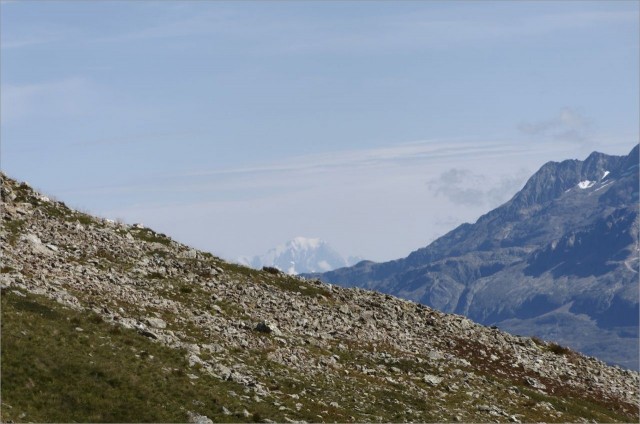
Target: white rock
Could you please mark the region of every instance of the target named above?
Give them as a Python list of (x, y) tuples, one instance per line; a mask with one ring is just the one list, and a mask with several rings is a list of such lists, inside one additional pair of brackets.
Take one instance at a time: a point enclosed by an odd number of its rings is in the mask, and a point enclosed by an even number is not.
[(29, 233), (22, 236), (23, 239), (33, 245), (41, 245), (42, 243), (39, 237), (34, 234)]
[(162, 329), (166, 328), (166, 323), (163, 319), (151, 317), (146, 319), (146, 323), (150, 326), (155, 328)]
[(444, 378), (440, 377), (434, 375), (428, 374), (423, 377), (423, 379), (424, 381), (429, 384), (433, 386), (435, 386), (442, 382)]
[(272, 333), (276, 336), (282, 336), (282, 333), (275, 324), (269, 321), (264, 321), (259, 323), (258, 323), (255, 329), (260, 332), (268, 333)]
[(188, 411), (188, 418), (190, 423), (199, 424), (213, 424), (213, 421), (206, 416), (197, 414), (190, 411)]

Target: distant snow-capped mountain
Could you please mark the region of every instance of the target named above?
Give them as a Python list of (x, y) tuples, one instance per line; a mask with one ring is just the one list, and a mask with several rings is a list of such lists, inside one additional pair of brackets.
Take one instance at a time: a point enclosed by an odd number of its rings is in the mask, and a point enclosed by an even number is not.
[(238, 259), (239, 263), (258, 269), (267, 266), (275, 267), (289, 274), (294, 274), (316, 272), (325, 272), (344, 267), (353, 265), (362, 259), (354, 256), (346, 259), (323, 240), (316, 238), (297, 237), (284, 244), (271, 249), (263, 255), (256, 256), (252, 258), (242, 257)]

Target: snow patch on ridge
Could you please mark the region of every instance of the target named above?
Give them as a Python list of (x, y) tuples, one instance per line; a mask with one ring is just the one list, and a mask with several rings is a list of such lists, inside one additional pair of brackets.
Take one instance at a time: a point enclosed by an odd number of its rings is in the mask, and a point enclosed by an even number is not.
[(307, 238), (299, 236), (290, 241), (290, 246), (296, 249), (310, 250), (319, 248), (324, 242), (320, 239), (316, 238)]
[(578, 187), (581, 189), (587, 189), (591, 187), (595, 184), (595, 181), (585, 180), (578, 183)]

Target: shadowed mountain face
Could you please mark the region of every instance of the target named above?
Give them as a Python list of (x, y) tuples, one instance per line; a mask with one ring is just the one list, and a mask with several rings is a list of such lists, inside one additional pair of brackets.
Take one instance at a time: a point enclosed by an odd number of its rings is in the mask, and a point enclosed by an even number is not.
[(353, 267), (328, 272), (318, 276), (323, 280), (349, 287), (356, 286), (377, 290), (415, 300), (443, 311), (463, 314), (474, 320), (523, 334), (534, 335), (563, 343), (607, 361), (638, 369), (638, 145), (627, 156), (611, 156), (594, 151), (585, 161), (573, 160), (546, 163), (510, 201), (483, 216), (474, 224), (463, 224), (426, 247), (415, 251), (405, 258), (384, 263), (362, 262)]

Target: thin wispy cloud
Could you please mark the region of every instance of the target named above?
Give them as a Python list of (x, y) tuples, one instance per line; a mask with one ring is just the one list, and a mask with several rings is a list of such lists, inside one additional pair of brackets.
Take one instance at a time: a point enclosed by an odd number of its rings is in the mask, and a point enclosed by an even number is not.
[[(420, 166), (430, 162), (436, 162), (449, 158), (465, 158), (502, 155), (516, 152), (518, 148), (506, 143), (490, 142), (483, 145), (472, 141), (448, 140), (425, 141), (405, 143), (394, 146), (331, 152), (322, 154), (288, 157), (280, 161), (270, 162), (247, 166), (216, 169), (201, 169), (177, 173), (171, 172), (150, 176), (148, 181), (152, 184), (162, 181), (165, 190), (169, 190), (173, 187), (185, 190), (191, 188), (201, 190), (208, 181), (214, 181), (215, 188), (239, 188), (238, 181), (251, 187), (262, 187), (269, 182), (280, 181), (287, 184), (295, 184), (296, 179), (291, 178), (293, 174), (298, 178), (305, 175), (309, 177), (342, 171), (357, 172), (368, 169), (377, 170), (412, 164)], [(146, 184), (129, 184), (122, 189), (129, 191), (136, 188), (142, 190), (146, 188)], [(102, 140), (104, 144), (121, 143), (120, 139), (114, 140)]]
[[(388, 16), (364, 16), (360, 18), (361, 25), (353, 26), (350, 19), (335, 18), (329, 21), (319, 21), (307, 16), (299, 16), (295, 19), (284, 19), (266, 9), (263, 14), (259, 15), (245, 11), (230, 11), (214, 3), (209, 7), (203, 7), (197, 14), (161, 15), (145, 26), (102, 36), (86, 37), (75, 42), (92, 43), (111, 43), (194, 37), (217, 36), (222, 40), (229, 37), (242, 41), (245, 47), (253, 46), (255, 53), (263, 54), (284, 53), (315, 53), (326, 52), (343, 53), (348, 51), (384, 53), (419, 49), (460, 47), (461, 45), (508, 41), (516, 37), (528, 37), (597, 26), (633, 23), (637, 18), (631, 13), (616, 11), (592, 11), (538, 14), (522, 17), (514, 21), (489, 17), (485, 20), (478, 20), (475, 14), (458, 16), (434, 10), (407, 13), (400, 11)], [(53, 33), (48, 36), (27, 37), (21, 40), (7, 40), (5, 48), (15, 48), (31, 44), (72, 39), (70, 34)]]
[(444, 197), (454, 204), (459, 205), (483, 206), (488, 208), (495, 207), (503, 203), (513, 196), (524, 184), (529, 175), (529, 171), (524, 168), (511, 175), (500, 175), (496, 177), (491, 175), (477, 173), (467, 169), (451, 168), (427, 182), (428, 187), (439, 197)]
[[(249, 166), (156, 173), (123, 184), (103, 185), (67, 191), (63, 194), (126, 195), (147, 195), (151, 193), (197, 194), (223, 200), (232, 197), (236, 199), (272, 197), (278, 194), (312, 190), (329, 183), (338, 185), (348, 180), (363, 187), (400, 184), (404, 181), (413, 180), (428, 170), (433, 176), (427, 180), (427, 186), (433, 193), (459, 205), (465, 204), (492, 208), (508, 199), (526, 179), (530, 170), (522, 167), (515, 169), (510, 164), (512, 158), (522, 158), (528, 150), (534, 155), (540, 152), (566, 151), (571, 148), (571, 143), (553, 143), (541, 142), (525, 148), (508, 140), (498, 141), (453, 139), (411, 142), (385, 147), (330, 152), (323, 154), (288, 157), (280, 161), (267, 162)], [(475, 163), (502, 163), (501, 169), (496, 169), (493, 175), (475, 172), (470, 169), (476, 167)], [(185, 202), (178, 197), (163, 196), (156, 199), (155, 204), (181, 204)], [(470, 168), (445, 167), (468, 163)], [(123, 141), (102, 140), (107, 144)], [(440, 169), (439, 175), (432, 174)]]
[(0, 49), (4, 50), (15, 49), (36, 45), (56, 42), (62, 40), (64, 37), (60, 35), (39, 36), (35, 36), (31, 35), (24, 38), (18, 39), (0, 40)]
[[(296, 196), (303, 192), (312, 193), (327, 190), (335, 190), (345, 184), (365, 190), (390, 189), (399, 185), (414, 185), (419, 189), (422, 179), (418, 176), (443, 170), (442, 175), (428, 179), (429, 189), (437, 195), (443, 196), (454, 204), (470, 204), (483, 207), (494, 206), (504, 201), (523, 182), (527, 172), (520, 169), (515, 175), (512, 166), (506, 165), (492, 176), (476, 173), (469, 170), (443, 169), (448, 165), (468, 163), (473, 168), (475, 163), (496, 162), (509, 163), (511, 157), (523, 157), (522, 147), (507, 141), (500, 142), (448, 140), (433, 140), (408, 143), (380, 148), (333, 152), (321, 155), (311, 155), (289, 158), (281, 162), (266, 163), (250, 167), (245, 167), (156, 174), (122, 184), (103, 185), (61, 192), (66, 195), (127, 196), (152, 197), (146, 200), (154, 205), (185, 205), (185, 199), (193, 198), (197, 204), (206, 198), (213, 202), (220, 202), (269, 199), (275, 202), (277, 198)], [(538, 144), (540, 150), (545, 148)]]
[(526, 135), (548, 137), (558, 140), (582, 143), (589, 141), (593, 134), (594, 124), (592, 120), (578, 111), (571, 108), (564, 108), (555, 116), (549, 119), (532, 122), (524, 122), (518, 125), (518, 129)]
[[(452, 230), (451, 224), (472, 220), (499, 202), (505, 201), (517, 191), (519, 183), (524, 181), (516, 165), (522, 168), (522, 158), (529, 156), (516, 153), (508, 143), (496, 143), (493, 149), (483, 150), (481, 144), (447, 142), (441, 141), (429, 147), (433, 155), (424, 154), (414, 157), (411, 152), (425, 153), (428, 146), (413, 143), (400, 148), (368, 149), (330, 160), (332, 167), (318, 166), (311, 171), (304, 167), (316, 161), (317, 157), (306, 157), (304, 166), (287, 167), (277, 164), (225, 174), (213, 173), (192, 175), (188, 178), (161, 178), (147, 181), (143, 184), (104, 188), (90, 193), (95, 196), (133, 196), (138, 205), (105, 211), (104, 215), (144, 221), (159, 228), (192, 228), (210, 223), (208, 233), (189, 233), (192, 241), (198, 245), (205, 245), (209, 236), (225, 242), (218, 245), (225, 247), (227, 257), (253, 253), (241, 247), (245, 245), (258, 252), (280, 238), (317, 231), (347, 251), (359, 251), (376, 260), (397, 257), (423, 245), (436, 235)], [(454, 166), (462, 164), (468, 167), (453, 178), (452, 196), (446, 197), (425, 186), (425, 181), (436, 179)], [(489, 176), (486, 167), (487, 162), (502, 162), (502, 166)], [(469, 179), (481, 180), (482, 186), (475, 187), (477, 191), (464, 191), (475, 188), (468, 185)], [(224, 222), (234, 222), (242, 228), (241, 232), (225, 227)], [(376, 157), (376, 167), (357, 157)], [(176, 223), (174, 216), (190, 216), (188, 222)], [(386, 256), (377, 254), (384, 240)], [(403, 239), (402, 245), (392, 242)]]
[(521, 182), (521, 168), (532, 172), (548, 160), (585, 157), (592, 149), (619, 154), (637, 141), (637, 3), (627, 2), (197, 2), (15, 2), (2, 10), (2, 99), (3, 171), (29, 181), (72, 204), (106, 215), (144, 222), (204, 248), (224, 249), (230, 257), (263, 251), (291, 236), (317, 234), (345, 252), (359, 252), (372, 259), (399, 257), (463, 221), (473, 219), (508, 198)]
[[(356, 27), (334, 25), (330, 28), (313, 25), (301, 27), (301, 36), (291, 37), (291, 41), (279, 46), (279, 50), (292, 52), (319, 51), (389, 52), (408, 51), (433, 48), (438, 49), (507, 41), (517, 38), (549, 35), (553, 33), (600, 26), (635, 23), (636, 17), (631, 13), (607, 11), (597, 12), (573, 12), (525, 16), (515, 21), (489, 17), (485, 20), (478, 20), (476, 16), (462, 17), (422, 11), (417, 13), (391, 15), (382, 20), (378, 17), (370, 18), (362, 17), (363, 25)], [(261, 31), (258, 25), (253, 31)]]
[(87, 113), (91, 106), (95, 104), (96, 89), (95, 85), (85, 78), (72, 77), (60, 80), (33, 84), (2, 84), (1, 107), (2, 111), (1, 120), (3, 125), (43, 117), (79, 116)]
[(124, 33), (108, 35), (85, 40), (87, 42), (98, 42), (102, 43), (113, 42), (127, 42), (139, 40), (152, 40), (178, 38), (194, 36), (204, 36), (224, 32), (233, 28), (237, 28), (236, 16), (222, 12), (205, 12), (179, 18), (170, 17), (162, 22), (156, 22), (145, 27), (141, 28), (137, 28)]
[[(75, 28), (59, 24), (47, 22), (39, 25), (22, 25), (11, 20), (7, 16), (13, 11), (10, 9), (4, 9), (5, 14), (0, 14), (0, 18), (2, 18), (2, 35), (0, 38), (0, 48), (5, 51), (29, 47), (46, 44), (65, 42), (71, 40), (78, 35)], [(21, 7), (20, 2), (8, 3), (2, 1), (0, 6), (5, 7), (9, 4), (17, 6), (17, 8)]]
[(307, 173), (318, 171), (330, 171), (339, 168), (345, 168), (350, 169), (382, 166), (393, 164), (404, 164), (417, 161), (426, 162), (452, 158), (479, 157), (493, 155), (506, 155), (511, 153), (518, 152), (518, 147), (508, 142), (495, 142), (487, 141), (480, 144), (477, 140), (471, 141), (466, 141), (459, 139), (450, 140), (434, 140), (403, 143), (387, 147), (329, 152), (330, 153), (290, 157), (285, 161), (248, 167), (192, 171), (185, 173), (172, 175), (172, 177), (199, 177), (230, 174), (254, 174), (296, 171), (303, 171)]

